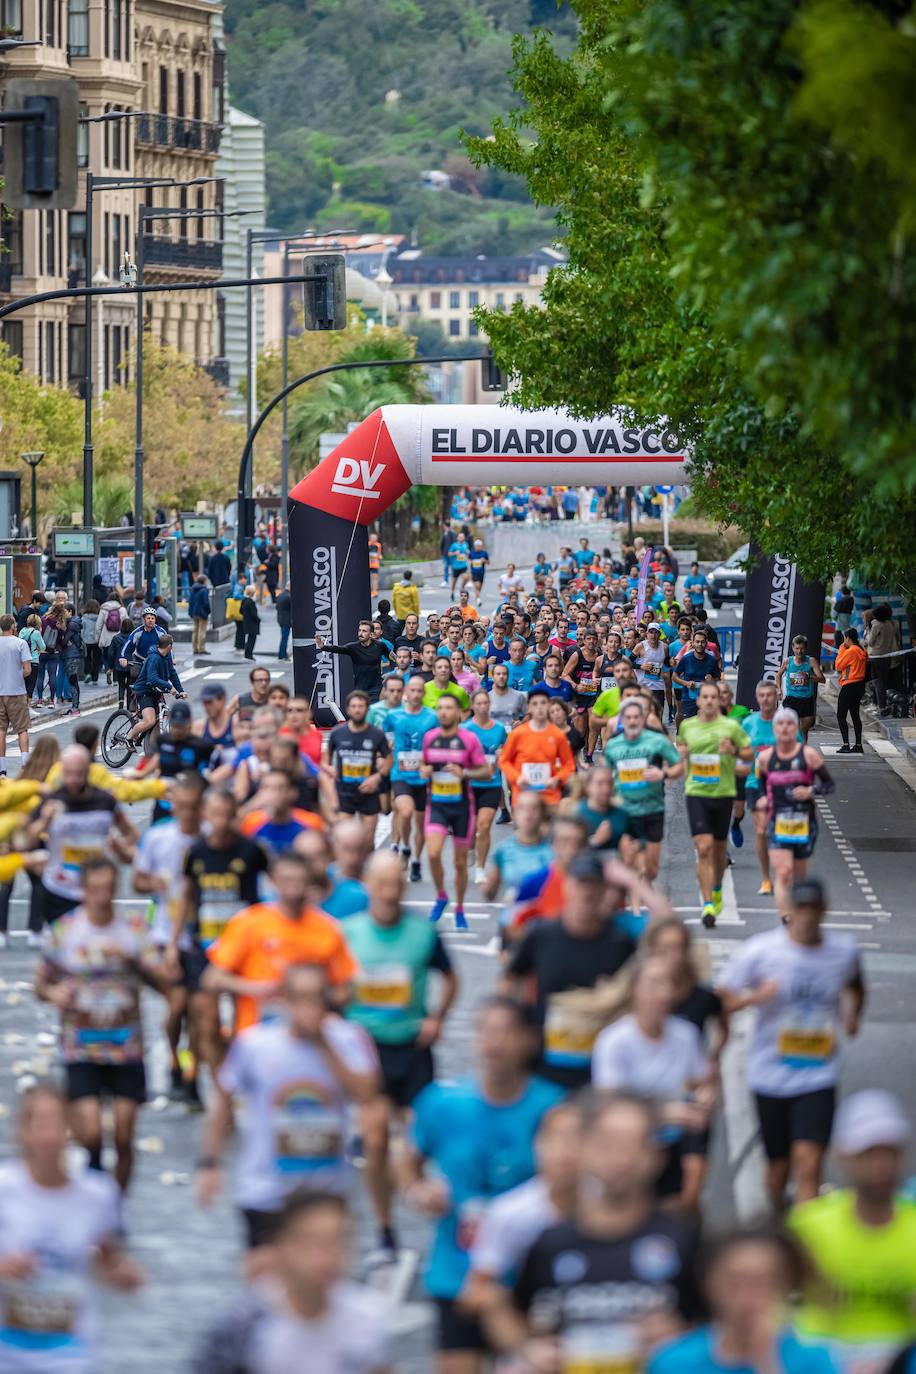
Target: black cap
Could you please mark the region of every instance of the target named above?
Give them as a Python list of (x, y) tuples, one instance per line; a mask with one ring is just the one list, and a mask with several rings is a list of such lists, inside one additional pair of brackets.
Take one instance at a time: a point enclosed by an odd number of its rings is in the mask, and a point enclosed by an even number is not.
[(539, 685), (534, 685), (528, 693), (528, 697), (529, 701), (536, 697), (544, 697), (550, 700), (550, 694), (546, 687)]
[(225, 698), (227, 694), (225, 688), (221, 683), (215, 682), (204, 683), (200, 695), (200, 700), (209, 700)]
[(794, 884), (791, 889), (790, 898), (792, 905), (800, 907), (811, 907), (826, 910), (828, 903), (826, 890), (824, 884), (818, 878), (807, 878)]
[(191, 709), (187, 702), (183, 701), (177, 701), (171, 708), (169, 715), (169, 722), (172, 724), (189, 724), (192, 719), (192, 714)]
[(574, 857), (566, 871), (568, 877), (583, 882), (604, 883), (604, 863), (596, 853), (589, 851), (584, 851)]

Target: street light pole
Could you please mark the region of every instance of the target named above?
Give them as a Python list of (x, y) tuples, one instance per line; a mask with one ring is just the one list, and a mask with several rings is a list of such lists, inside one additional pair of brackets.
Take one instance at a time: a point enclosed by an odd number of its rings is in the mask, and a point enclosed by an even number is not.
[(31, 471), (31, 535), (32, 541), (37, 543), (38, 539), (37, 494), (37, 468), (45, 455), (43, 451), (22, 452), (20, 456), (30, 467)]
[(289, 428), (288, 399), (285, 392), (288, 383), (289, 353), (289, 320), (290, 298), (289, 287), (286, 281), (289, 275), (290, 245), (288, 240), (284, 247), (283, 275), (284, 279), (283, 294), (282, 345), (282, 385), (283, 389), (280, 480), (280, 502), (279, 515), (282, 528), (281, 555), (281, 585), (285, 588), (289, 575), (288, 533), (287, 510), (289, 483)]
[[(145, 586), (143, 563), (144, 555), (144, 529), (143, 506), (144, 496), (143, 399), (144, 317), (143, 293), (141, 289), (136, 291), (136, 318), (135, 327), (136, 349), (135, 378), (135, 439), (134, 462), (134, 586), (136, 592)], [(145, 236), (146, 206), (140, 206), (136, 251), (136, 286), (142, 289), (145, 260)]]
[[(84, 379), (84, 438), (83, 461), (83, 519), (85, 527), (92, 528), (93, 522), (94, 455), (92, 434), (93, 368), (93, 296), (87, 296), (85, 302)], [(86, 256), (85, 273), (86, 285), (90, 284), (93, 271), (94, 243), (93, 230), (93, 205), (94, 179), (92, 172), (87, 170), (86, 183)]]
[[(247, 345), (246, 368), (247, 377), (246, 394), (246, 429), (250, 431), (255, 417), (256, 367), (257, 345), (254, 322), (254, 302), (253, 287), (250, 283), (246, 289), (246, 335)], [(249, 226), (246, 233), (246, 258), (245, 277), (251, 282), (253, 270), (253, 247), (255, 239), (255, 231)], [(245, 493), (246, 497), (250, 496), (252, 491), (250, 474)]]

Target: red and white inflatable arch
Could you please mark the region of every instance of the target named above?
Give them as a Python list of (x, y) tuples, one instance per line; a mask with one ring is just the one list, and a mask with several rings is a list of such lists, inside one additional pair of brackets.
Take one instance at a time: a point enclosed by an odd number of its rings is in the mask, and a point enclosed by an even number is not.
[(528, 412), (493, 406), (389, 406), (375, 411), (291, 491), (288, 511), (293, 608), (294, 669), (297, 690), (312, 699), (316, 709), (329, 700), (341, 702), (352, 682), (349, 660), (314, 650), (315, 633), (337, 644), (355, 639), (358, 619), (369, 616), (368, 529), (389, 506), (415, 483), (454, 486), (598, 484), (602, 485), (678, 484), (684, 481), (685, 448), (665, 425), (641, 426), (623, 411), (585, 422), (556, 409)]

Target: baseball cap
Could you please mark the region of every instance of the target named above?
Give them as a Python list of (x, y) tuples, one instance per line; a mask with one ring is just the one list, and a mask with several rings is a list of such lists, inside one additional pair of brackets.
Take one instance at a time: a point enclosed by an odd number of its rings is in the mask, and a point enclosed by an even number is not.
[(655, 630), (661, 632), (661, 627), (659, 623), (652, 621), (647, 626), (647, 630)]
[(200, 700), (211, 700), (226, 697), (226, 688), (220, 683), (213, 682), (204, 684), (201, 691), (200, 696)]
[(825, 910), (828, 904), (826, 889), (822, 881), (816, 878), (807, 878), (793, 885), (790, 894), (790, 899), (793, 905), (805, 907), (815, 907)]
[(877, 1146), (904, 1147), (910, 1139), (911, 1124), (898, 1099), (891, 1093), (878, 1089), (866, 1089), (853, 1094), (842, 1101), (836, 1115), (833, 1132), (833, 1145), (839, 1155), (855, 1155)]
[(575, 856), (567, 869), (567, 876), (577, 881), (600, 883), (604, 883), (604, 864), (597, 854), (584, 852)]
[(546, 688), (536, 684), (528, 693), (528, 697), (529, 701), (536, 697), (542, 697), (550, 699), (550, 694)]
[(175, 724), (187, 724), (191, 722), (192, 718), (191, 708), (186, 701), (177, 701), (171, 708), (169, 715), (169, 722)]

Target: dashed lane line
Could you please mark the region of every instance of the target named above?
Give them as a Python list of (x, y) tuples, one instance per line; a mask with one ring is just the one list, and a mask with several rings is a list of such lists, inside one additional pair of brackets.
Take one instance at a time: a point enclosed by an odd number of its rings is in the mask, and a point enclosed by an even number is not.
[(872, 915), (879, 919), (886, 921), (890, 919), (890, 913), (885, 912), (851, 844), (844, 836), (840, 825), (824, 797), (816, 797), (815, 802), (821, 821), (834, 840), (841, 858), (846, 865)]

